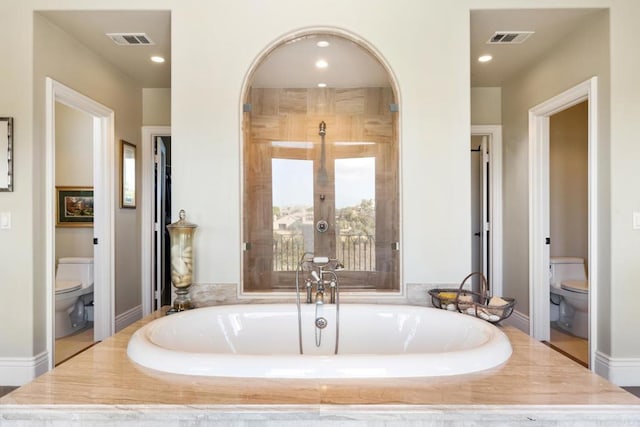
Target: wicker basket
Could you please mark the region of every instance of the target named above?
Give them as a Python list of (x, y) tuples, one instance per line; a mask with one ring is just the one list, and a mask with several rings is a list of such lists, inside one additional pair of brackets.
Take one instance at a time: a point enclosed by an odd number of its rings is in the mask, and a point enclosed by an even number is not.
[[(486, 279), (482, 273), (478, 272), (474, 272), (465, 277), (458, 288), (437, 288), (428, 291), (434, 307), (453, 311), (457, 311), (478, 317), (492, 323), (497, 323), (509, 317), (513, 312), (515, 304), (515, 299), (504, 297), (499, 298), (499, 304), (496, 304), (488, 292)], [(464, 289), (465, 284), (475, 275), (479, 275), (481, 279), (481, 290), (478, 292), (472, 290)]]

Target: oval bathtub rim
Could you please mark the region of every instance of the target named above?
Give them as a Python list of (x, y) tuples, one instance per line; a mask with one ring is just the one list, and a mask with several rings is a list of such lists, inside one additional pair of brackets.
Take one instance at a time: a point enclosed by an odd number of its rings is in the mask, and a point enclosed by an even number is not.
[[(482, 320), (466, 315), (424, 306), (386, 304), (346, 304), (357, 308), (382, 309), (389, 307), (395, 310), (403, 307), (420, 310), (433, 310), (466, 318), (472, 322), (480, 322), (490, 333), (489, 339), (481, 346), (469, 349), (432, 353), (386, 354), (340, 354), (336, 355), (264, 354), (257, 355), (212, 353), (192, 353), (160, 347), (149, 340), (148, 334), (165, 323), (186, 316), (202, 315), (206, 311), (217, 311), (221, 308), (228, 312), (234, 312), (242, 308), (244, 313), (247, 307), (270, 309), (286, 308), (291, 311), (291, 304), (236, 304), (205, 307), (158, 318), (136, 330), (130, 339), (127, 348), (127, 355), (132, 362), (155, 371), (174, 374), (192, 376), (239, 378), (288, 379), (333, 379), (416, 378), (453, 376), (480, 372), (499, 367), (508, 361), (513, 351), (508, 338), (498, 327)], [(448, 362), (442, 365), (443, 357)]]

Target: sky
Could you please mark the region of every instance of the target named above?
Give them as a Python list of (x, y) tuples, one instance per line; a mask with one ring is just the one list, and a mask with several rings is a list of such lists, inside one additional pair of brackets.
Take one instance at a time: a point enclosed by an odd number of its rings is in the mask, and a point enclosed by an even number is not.
[[(283, 207), (296, 205), (313, 206), (313, 185), (314, 173), (312, 160), (274, 159), (272, 161), (272, 178), (273, 206)], [(336, 198), (336, 208), (358, 205), (364, 199), (375, 199), (375, 157), (340, 159), (335, 160)]]

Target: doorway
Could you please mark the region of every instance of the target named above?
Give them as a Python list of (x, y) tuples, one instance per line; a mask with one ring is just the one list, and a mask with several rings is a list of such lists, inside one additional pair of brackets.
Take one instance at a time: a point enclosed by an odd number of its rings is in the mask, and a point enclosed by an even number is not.
[[(568, 268), (575, 271), (568, 279), (576, 281), (575, 285), (582, 285), (588, 277), (588, 190), (587, 186), (588, 178), (587, 163), (588, 153), (588, 100), (550, 116), (549, 184), (550, 194), (550, 256), (555, 270)], [(588, 301), (587, 294), (574, 287), (567, 290), (562, 288), (563, 273), (559, 270), (555, 281), (556, 288), (559, 284), (561, 289), (551, 288), (550, 303), (551, 327), (549, 344), (563, 352), (583, 365), (588, 366), (588, 333), (587, 328), (588, 310)], [(572, 261), (574, 264), (560, 264), (566, 262)]]
[(595, 351), (597, 347), (597, 309), (598, 267), (597, 186), (597, 131), (598, 127), (597, 112), (597, 76), (586, 81), (540, 104), (529, 111), (529, 174), (530, 178), (529, 199), (529, 255), (530, 275), (529, 279), (530, 299), (530, 335), (539, 340), (550, 341), (550, 283), (549, 279), (551, 248), (554, 238), (551, 234), (550, 207), (550, 117), (587, 100), (588, 108), (587, 199), (587, 236), (587, 248), (589, 286), (588, 291), (588, 364), (590, 369), (594, 370)]
[[(490, 223), (491, 219), (489, 213), (489, 183), (488, 176), (490, 172), (490, 166), (488, 152), (488, 135), (471, 135), (471, 231), (472, 235), (471, 262), (471, 271), (482, 273), (485, 277), (490, 277)], [(480, 292), (481, 283), (478, 276), (472, 276), (472, 287), (475, 292)], [(489, 281), (488, 286), (492, 285)]]
[[(93, 159), (93, 117), (84, 112), (57, 102), (55, 102), (55, 172), (56, 201), (58, 209), (55, 232), (56, 287), (54, 307), (56, 311), (54, 328), (55, 332), (55, 349), (54, 360), (56, 366), (74, 355), (94, 344), (93, 313), (94, 301), (93, 284), (93, 263), (83, 262), (94, 258), (93, 234), (93, 223), (85, 220), (89, 217), (93, 217), (91, 197), (86, 197), (93, 190), (93, 162), (86, 159)], [(61, 200), (64, 200), (64, 216), (61, 212)]]
[(169, 275), (169, 262), (168, 236), (166, 232), (166, 227), (171, 221), (171, 128), (167, 126), (144, 126), (142, 130), (142, 193), (141, 197), (142, 221), (142, 228), (141, 287), (143, 316), (147, 315), (160, 307), (171, 303), (172, 290)]
[[(471, 129), (471, 144), (470, 148), (471, 170), (471, 211), (472, 222), (470, 231), (472, 246), (471, 251), (472, 257), (470, 261), (472, 270), (482, 272), (486, 277), (491, 294), (499, 296), (503, 294), (502, 271), (502, 135), (501, 125), (473, 125)], [(474, 282), (474, 288), (480, 284)]]
[(56, 103), (87, 114), (91, 119), (93, 186), (91, 196), (93, 200), (93, 231), (91, 241), (93, 247), (94, 269), (94, 299), (93, 314), (94, 320), (93, 341), (101, 341), (114, 333), (114, 280), (115, 274), (113, 236), (113, 175), (115, 166), (114, 153), (114, 112), (110, 109), (50, 78), (46, 78), (45, 160), (46, 242), (47, 339), (48, 366), (51, 370), (54, 365), (55, 343), (55, 283), (56, 261), (56, 214), (57, 210), (56, 185)]
[(154, 175), (155, 179), (154, 186), (154, 220), (156, 225), (154, 229), (154, 265), (153, 286), (154, 310), (159, 310), (162, 306), (171, 304), (170, 248), (170, 241), (167, 227), (171, 222), (171, 135), (159, 135), (154, 137)]

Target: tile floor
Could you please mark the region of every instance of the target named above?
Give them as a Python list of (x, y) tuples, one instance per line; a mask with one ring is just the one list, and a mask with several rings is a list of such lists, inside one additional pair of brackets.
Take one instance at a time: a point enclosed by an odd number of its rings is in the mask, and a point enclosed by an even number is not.
[(634, 395), (640, 398), (640, 386), (636, 387), (621, 387), (624, 389)]
[(13, 386), (0, 386), (0, 397), (1, 397), (18, 388), (19, 387)]

